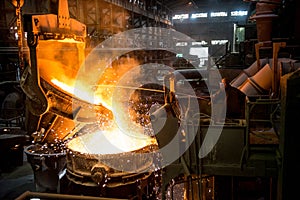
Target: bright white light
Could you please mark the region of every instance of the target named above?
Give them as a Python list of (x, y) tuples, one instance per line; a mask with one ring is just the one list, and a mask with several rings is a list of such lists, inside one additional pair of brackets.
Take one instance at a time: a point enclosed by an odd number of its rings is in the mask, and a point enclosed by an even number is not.
[(174, 16), (173, 15), (172, 19), (188, 19), (189, 18), (189, 14), (178, 14)]
[(214, 45), (220, 45), (225, 44), (229, 41), (227, 40), (211, 40), (211, 44)]
[(176, 46), (187, 46), (189, 44), (186, 42), (178, 42), (177, 41)]
[(204, 45), (209, 44), (205, 41), (203, 40), (199, 42), (192, 42), (192, 46), (201, 45), (199, 46)]
[(190, 51), (189, 54), (191, 55), (195, 55), (199, 58), (200, 64), (200, 65), (204, 65), (206, 63), (204, 62), (208, 60), (208, 47), (192, 47), (191, 49), (190, 47)]
[(248, 13), (248, 11), (242, 11), (238, 10), (240, 11), (231, 11), (231, 16), (246, 16)]
[(211, 17), (226, 17), (227, 16), (227, 12), (211, 12)]
[(191, 15), (191, 18), (205, 18), (209, 15), (206, 13), (195, 13)]

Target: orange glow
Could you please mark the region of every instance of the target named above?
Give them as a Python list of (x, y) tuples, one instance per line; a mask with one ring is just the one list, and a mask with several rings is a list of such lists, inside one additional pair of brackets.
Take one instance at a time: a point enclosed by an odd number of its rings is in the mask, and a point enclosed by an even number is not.
[(49, 40), (47, 41), (53, 42), (54, 41), (66, 43), (82, 43), (82, 42), (74, 40), (73, 38), (66, 38), (62, 40)]
[(134, 67), (138, 66), (139, 64), (135, 59), (131, 58), (120, 58), (118, 62), (112, 66), (105, 68), (103, 72), (99, 78), (97, 84), (97, 88), (95, 92), (95, 96), (100, 99), (100, 100), (102, 104), (104, 100), (104, 106), (105, 104), (107, 108), (111, 109), (112, 107), (112, 96), (115, 89), (117, 85), (119, 80), (123, 77), (123, 75)]
[(97, 105), (101, 104), (102, 105), (111, 110), (111, 108), (108, 104), (108, 103), (103, 100), (101, 100), (101, 97), (96, 95), (94, 91), (91, 90), (89, 86), (85, 86), (84, 84), (76, 84), (76, 88), (73, 83), (73, 85), (69, 85), (65, 82), (60, 82), (60, 81), (56, 79), (52, 79), (51, 82), (52, 83), (57, 87), (58, 87), (63, 90), (69, 94), (89, 103)]
[[(115, 124), (111, 127), (106, 127), (106, 130), (100, 130), (90, 133), (81, 136), (73, 139), (68, 143), (68, 147), (72, 150), (77, 151), (82, 153), (99, 154), (110, 154), (126, 152), (137, 150), (142, 148), (146, 146), (156, 144), (155, 138), (152, 138), (143, 134), (143, 130), (142, 127), (133, 130), (129, 133), (125, 133), (112, 121), (108, 124)], [(80, 91), (77, 87), (76, 96), (81, 99), (91, 103), (101, 104), (104, 105), (108, 105), (107, 102), (103, 101), (100, 96), (95, 97), (94, 91), (88, 90), (83, 87)], [(69, 93), (74, 95), (74, 86), (64, 83), (60, 82), (56, 79), (52, 79), (51, 82), (56, 86)], [(131, 121), (122, 121), (123, 125), (130, 123), (136, 123)], [(105, 107), (108, 108), (107, 112), (111, 111), (111, 107)], [(115, 120), (114, 117), (107, 120)], [(96, 100), (92, 101), (94, 97)], [(129, 116), (127, 120), (130, 120)], [(105, 116), (104, 114), (100, 116)]]
[[(99, 62), (95, 58), (95, 63), (83, 66), (80, 64), (84, 62), (84, 58), (80, 52), (84, 49), (84, 45), (74, 41), (68, 41), (64, 40), (63, 42), (53, 42), (41, 41), (38, 46), (37, 51), (37, 62), (39, 69), (39, 73), (40, 77), (57, 89), (62, 90), (69, 95), (94, 105), (101, 105), (108, 109), (102, 109), (100, 115), (98, 110), (94, 109), (95, 115), (103, 117), (98, 121), (107, 121), (110, 123), (105, 123), (105, 127), (99, 127), (98, 131), (84, 135), (73, 139), (69, 142), (69, 146), (80, 152), (102, 154), (124, 152), (136, 150), (156, 142), (156, 140), (144, 134), (144, 128), (135, 122), (131, 121), (130, 117), (117, 121), (112, 110), (112, 97), (119, 80), (123, 77), (125, 73), (138, 65), (135, 59), (129, 58), (121, 58), (110, 66)], [(125, 110), (117, 107), (116, 110), (120, 111)], [(135, 128), (131, 128), (133, 123)], [(79, 73), (82, 68), (83, 72)], [(100, 144), (105, 141), (105, 144)]]
[(116, 154), (126, 152), (134, 151), (142, 148), (149, 145), (155, 145), (157, 141), (153, 138), (148, 137), (144, 135), (138, 134), (134, 135), (128, 135), (116, 127), (108, 130), (102, 131), (98, 131), (91, 133), (89, 133), (73, 139), (67, 144), (68, 148), (74, 151), (90, 154)]

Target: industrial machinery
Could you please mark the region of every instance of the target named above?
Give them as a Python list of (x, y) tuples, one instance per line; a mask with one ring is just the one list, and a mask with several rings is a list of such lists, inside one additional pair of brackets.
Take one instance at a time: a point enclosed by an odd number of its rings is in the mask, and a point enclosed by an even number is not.
[[(87, 76), (77, 78), (77, 73), (81, 70), (97, 70), (101, 69), (96, 59), (94, 63), (86, 63), (85, 46), (86, 26), (79, 22), (69, 17), (67, 1), (60, 0), (58, 6), (58, 14), (24, 15), (24, 29), (28, 34), (27, 42), (29, 51), (28, 64), (22, 75), (20, 82), (26, 97), (27, 112), (26, 121), (27, 129), (30, 134), (33, 144), (27, 147), (25, 151), (34, 173), (36, 188), (38, 192), (48, 192), (74, 194), (79, 195), (102, 196), (114, 198), (152, 198), (155, 193), (155, 182), (160, 179), (154, 179), (155, 173), (153, 169), (154, 158), (149, 157), (147, 153), (156, 150), (155, 140), (146, 136), (128, 141), (128, 137), (120, 135), (121, 131), (112, 122), (113, 115), (110, 107), (109, 98), (105, 98), (106, 94), (102, 95), (99, 102), (97, 97), (93, 96), (95, 91), (89, 87), (101, 83), (107, 86), (115, 80), (113, 75), (109, 81), (107, 77), (111, 72), (109, 67), (105, 73), (106, 80), (100, 80), (96, 71), (95, 77)], [(130, 161), (134, 169), (123, 169), (122, 165), (127, 166)], [(109, 88), (103, 88), (109, 94)]]
[[(29, 55), (27, 66), (22, 75), (20, 83), (26, 97), (27, 112), (26, 117), (26, 128), (34, 144), (25, 149), (34, 171), (37, 188), (40, 192), (48, 191), (76, 195), (84, 195), (114, 198), (137, 199), (174, 198), (177, 186), (182, 185), (179, 197), (187, 199), (237, 199), (242, 199), (245, 192), (253, 193), (258, 198), (274, 199), (279, 178), (285, 179), (281, 173), (282, 155), (279, 147), (281, 134), (280, 119), (282, 111), (280, 81), (283, 76), (290, 73), (297, 75), (298, 63), (296, 59), (278, 57), (278, 52), (287, 45), (284, 41), (268, 42), (262, 40), (255, 46), (257, 59), (249, 68), (245, 69), (237, 76), (231, 78), (231, 85), (246, 93), (245, 117), (233, 119), (226, 118), (224, 112), (220, 112), (225, 107), (225, 100), (217, 104), (212, 103), (210, 96), (219, 89), (219, 80), (230, 72), (212, 67), (202, 70), (187, 66), (183, 69), (156, 67), (155, 85), (143, 80), (143, 84), (135, 89), (129, 98), (130, 105), (126, 107), (130, 116), (119, 116), (118, 120), (130, 124), (128, 132), (140, 133), (138, 127), (150, 127), (151, 131), (134, 139), (120, 134), (123, 127), (115, 126), (114, 121), (116, 113), (125, 110), (120, 107), (113, 109), (111, 96), (117, 83), (134, 81), (135, 75), (133, 66), (141, 64), (147, 75), (146, 57), (147, 53), (166, 56), (152, 58), (161, 58), (164, 65), (172, 65), (176, 54), (164, 52), (162, 47), (145, 52), (137, 48), (130, 52), (125, 48), (120, 50), (124, 55), (119, 57), (101, 48), (95, 50), (100, 51), (105, 55), (103, 59), (96, 56), (87, 58), (85, 47), (86, 29), (85, 25), (69, 17), (67, 0), (59, 0), (58, 14), (24, 15), (24, 28), (28, 35), (27, 40)], [(271, 59), (260, 58), (260, 49), (266, 47), (273, 50)], [(139, 53), (142, 61), (133, 59), (135, 53)], [(121, 78), (127, 73), (132, 75), (130, 80)], [(116, 42), (122, 46), (122, 39), (115, 37)], [(173, 58), (167, 61), (163, 60), (167, 55)], [(154, 38), (156, 34), (143, 38)], [(78, 76), (78, 72), (88, 76)], [(130, 126), (136, 122), (139, 126)], [(108, 63), (109, 68), (102, 67)], [(118, 93), (118, 98), (124, 98)]]
[[(220, 109), (226, 105), (211, 104), (209, 93), (205, 92), (198, 96), (191, 97), (190, 93), (182, 92), (187, 90), (181, 88), (179, 83), (182, 81), (178, 75), (181, 74), (188, 80), (193, 80), (193, 77), (201, 77), (198, 70), (176, 70), (169, 87), (176, 86), (168, 95), (175, 94), (171, 101), (166, 102), (165, 109), (154, 112), (152, 116), (152, 125), (155, 131), (159, 148), (163, 149), (170, 143), (177, 146), (172, 148), (172, 153), (167, 151), (163, 153), (163, 159), (170, 159), (170, 154), (176, 152), (178, 159), (174, 160), (164, 167), (162, 179), (162, 190), (166, 192), (168, 187), (174, 188), (179, 184), (184, 184), (186, 190), (184, 194), (184, 198), (191, 199), (208, 199), (221, 198), (217, 195), (222, 195), (222, 198), (228, 198), (234, 195), (240, 195), (242, 188), (236, 186), (235, 191), (225, 191), (223, 183), (232, 184), (242, 184), (243, 181), (253, 184), (253, 178), (260, 177), (267, 183), (262, 187), (267, 187), (270, 193), (276, 190), (274, 185), (268, 188), (268, 184), (277, 177), (279, 161), (278, 144), (278, 134), (277, 130), (278, 120), (278, 112), (280, 101), (277, 99), (272, 99), (260, 94), (252, 95), (247, 96), (245, 118), (225, 119), (224, 114), (222, 117)], [(178, 109), (176, 105), (176, 98), (186, 102), (184, 105), (196, 105), (190, 102), (192, 97), (198, 100), (196, 107), (191, 106)], [(207, 71), (208, 73), (206, 78), (212, 78), (211, 71)], [(162, 129), (161, 121), (166, 121), (165, 125)], [(162, 115), (161, 112), (165, 112), (170, 113)], [(262, 139), (259, 137), (264, 137), (267, 142)], [(172, 198), (174, 195), (174, 190), (172, 190)], [(218, 121), (221, 117), (225, 120)], [(203, 91), (207, 91), (204, 86)], [(201, 109), (196, 109), (198, 105)], [(178, 176), (182, 178), (177, 180)], [(176, 143), (172, 143), (175, 139)]]
[[(237, 88), (246, 95), (245, 110), (245, 117), (240, 119), (226, 119), (221, 123), (215, 123), (213, 115), (208, 115), (210, 120), (207, 120), (207, 113), (202, 113), (203, 109), (196, 116), (193, 109), (187, 110), (196, 118), (190, 117), (183, 111), (184, 115), (165, 115), (167, 121), (173, 125), (167, 124), (162, 128), (157, 129), (156, 136), (160, 148), (164, 148), (176, 135), (180, 135), (177, 145), (182, 147), (188, 145), (188, 150), (180, 154), (178, 159), (165, 167), (162, 179), (162, 190), (169, 194), (167, 187), (172, 187), (171, 198), (176, 192), (176, 186), (182, 184), (186, 187), (185, 192), (181, 195), (188, 199), (243, 199), (245, 194), (250, 198), (277, 199), (286, 198), (288, 189), (284, 186), (282, 180), (284, 153), (287, 148), (282, 142), (285, 128), (281, 121), (281, 117), (285, 112), (285, 94), (282, 89), (286, 87), (285, 77), (293, 77), (292, 82), (297, 82), (296, 78), (299, 70), (299, 64), (296, 54), (291, 54), (291, 49), (299, 47), (284, 38), (272, 39), (272, 19), (278, 17), (274, 12), (275, 8), (281, 5), (280, 1), (257, 2), (257, 14), (253, 19), (257, 19), (257, 31), (259, 42), (254, 46), (256, 59), (248, 68), (242, 70), (238, 76), (231, 78), (231, 86)], [(173, 93), (179, 98), (190, 99), (190, 95), (186, 95), (174, 86), (181, 82), (180, 78), (173, 78), (167, 87), (174, 88)], [(220, 71), (223, 78), (234, 72), (235, 69), (225, 68)], [(213, 146), (205, 157), (201, 157), (202, 147)], [(156, 120), (154, 113), (153, 128), (161, 127), (158, 120)], [(183, 126), (179, 126), (175, 120), (178, 116)], [(269, 57), (263, 57), (261, 53), (267, 51)], [(195, 76), (193, 71), (189, 70), (191, 77)], [(175, 102), (165, 102), (170, 105)], [(181, 173), (182, 179), (177, 179)], [(266, 27), (260, 23), (267, 23)], [(182, 134), (182, 127), (186, 134)], [(206, 108), (209, 106), (200, 104)], [(291, 57), (283, 56), (287, 54)], [(218, 136), (218, 131), (222, 132)], [(168, 155), (164, 155), (167, 160)], [(209, 81), (210, 76), (206, 77)]]

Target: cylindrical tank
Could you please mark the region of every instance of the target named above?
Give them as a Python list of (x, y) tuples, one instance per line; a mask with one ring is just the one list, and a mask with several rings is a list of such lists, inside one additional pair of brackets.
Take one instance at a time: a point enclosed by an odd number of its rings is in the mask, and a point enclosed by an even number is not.
[[(69, 181), (70, 179), (70, 192), (76, 194), (76, 192), (73, 188), (78, 188), (82, 189), (81, 193), (85, 195), (98, 195), (113, 198), (128, 198), (132, 196), (139, 196), (139, 199), (143, 199), (143, 195), (149, 192), (149, 194), (154, 195), (154, 190), (155, 182), (153, 178), (154, 170), (155, 156), (151, 156), (151, 152), (157, 150), (157, 145), (152, 145), (144, 146), (138, 149), (132, 150), (133, 151), (122, 152), (118, 145), (113, 148), (105, 138), (102, 132), (97, 132), (97, 134), (89, 133), (77, 137), (71, 140), (67, 144), (67, 161), (66, 174)], [(100, 137), (104, 140), (99, 140)], [(100, 145), (103, 148), (99, 148)]]
[(273, 22), (274, 18), (277, 18), (278, 16), (276, 13), (276, 9), (279, 5), (280, 7), (281, 0), (267, 0), (265, 1), (256, 3), (256, 15), (251, 18), (252, 19), (256, 21), (257, 31), (257, 38), (259, 42), (270, 41), (271, 41), (272, 35)]
[(261, 15), (258, 15), (252, 18), (256, 20), (257, 34), (257, 38), (259, 42), (270, 41), (271, 41), (272, 36), (272, 32), (273, 20), (278, 17), (278, 15), (272, 14), (265, 14)]

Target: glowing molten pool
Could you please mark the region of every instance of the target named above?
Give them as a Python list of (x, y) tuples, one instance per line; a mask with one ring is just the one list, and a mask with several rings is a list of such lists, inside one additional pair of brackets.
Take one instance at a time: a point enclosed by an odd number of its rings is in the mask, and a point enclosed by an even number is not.
[(67, 145), (70, 150), (90, 154), (117, 154), (121, 153), (134, 151), (140, 149), (144, 147), (152, 144), (156, 144), (156, 140), (152, 138), (142, 135), (138, 135), (138, 134), (134, 136), (128, 135), (117, 129), (112, 130), (107, 130), (101, 131), (101, 130), (91, 133), (85, 134), (71, 140)]

